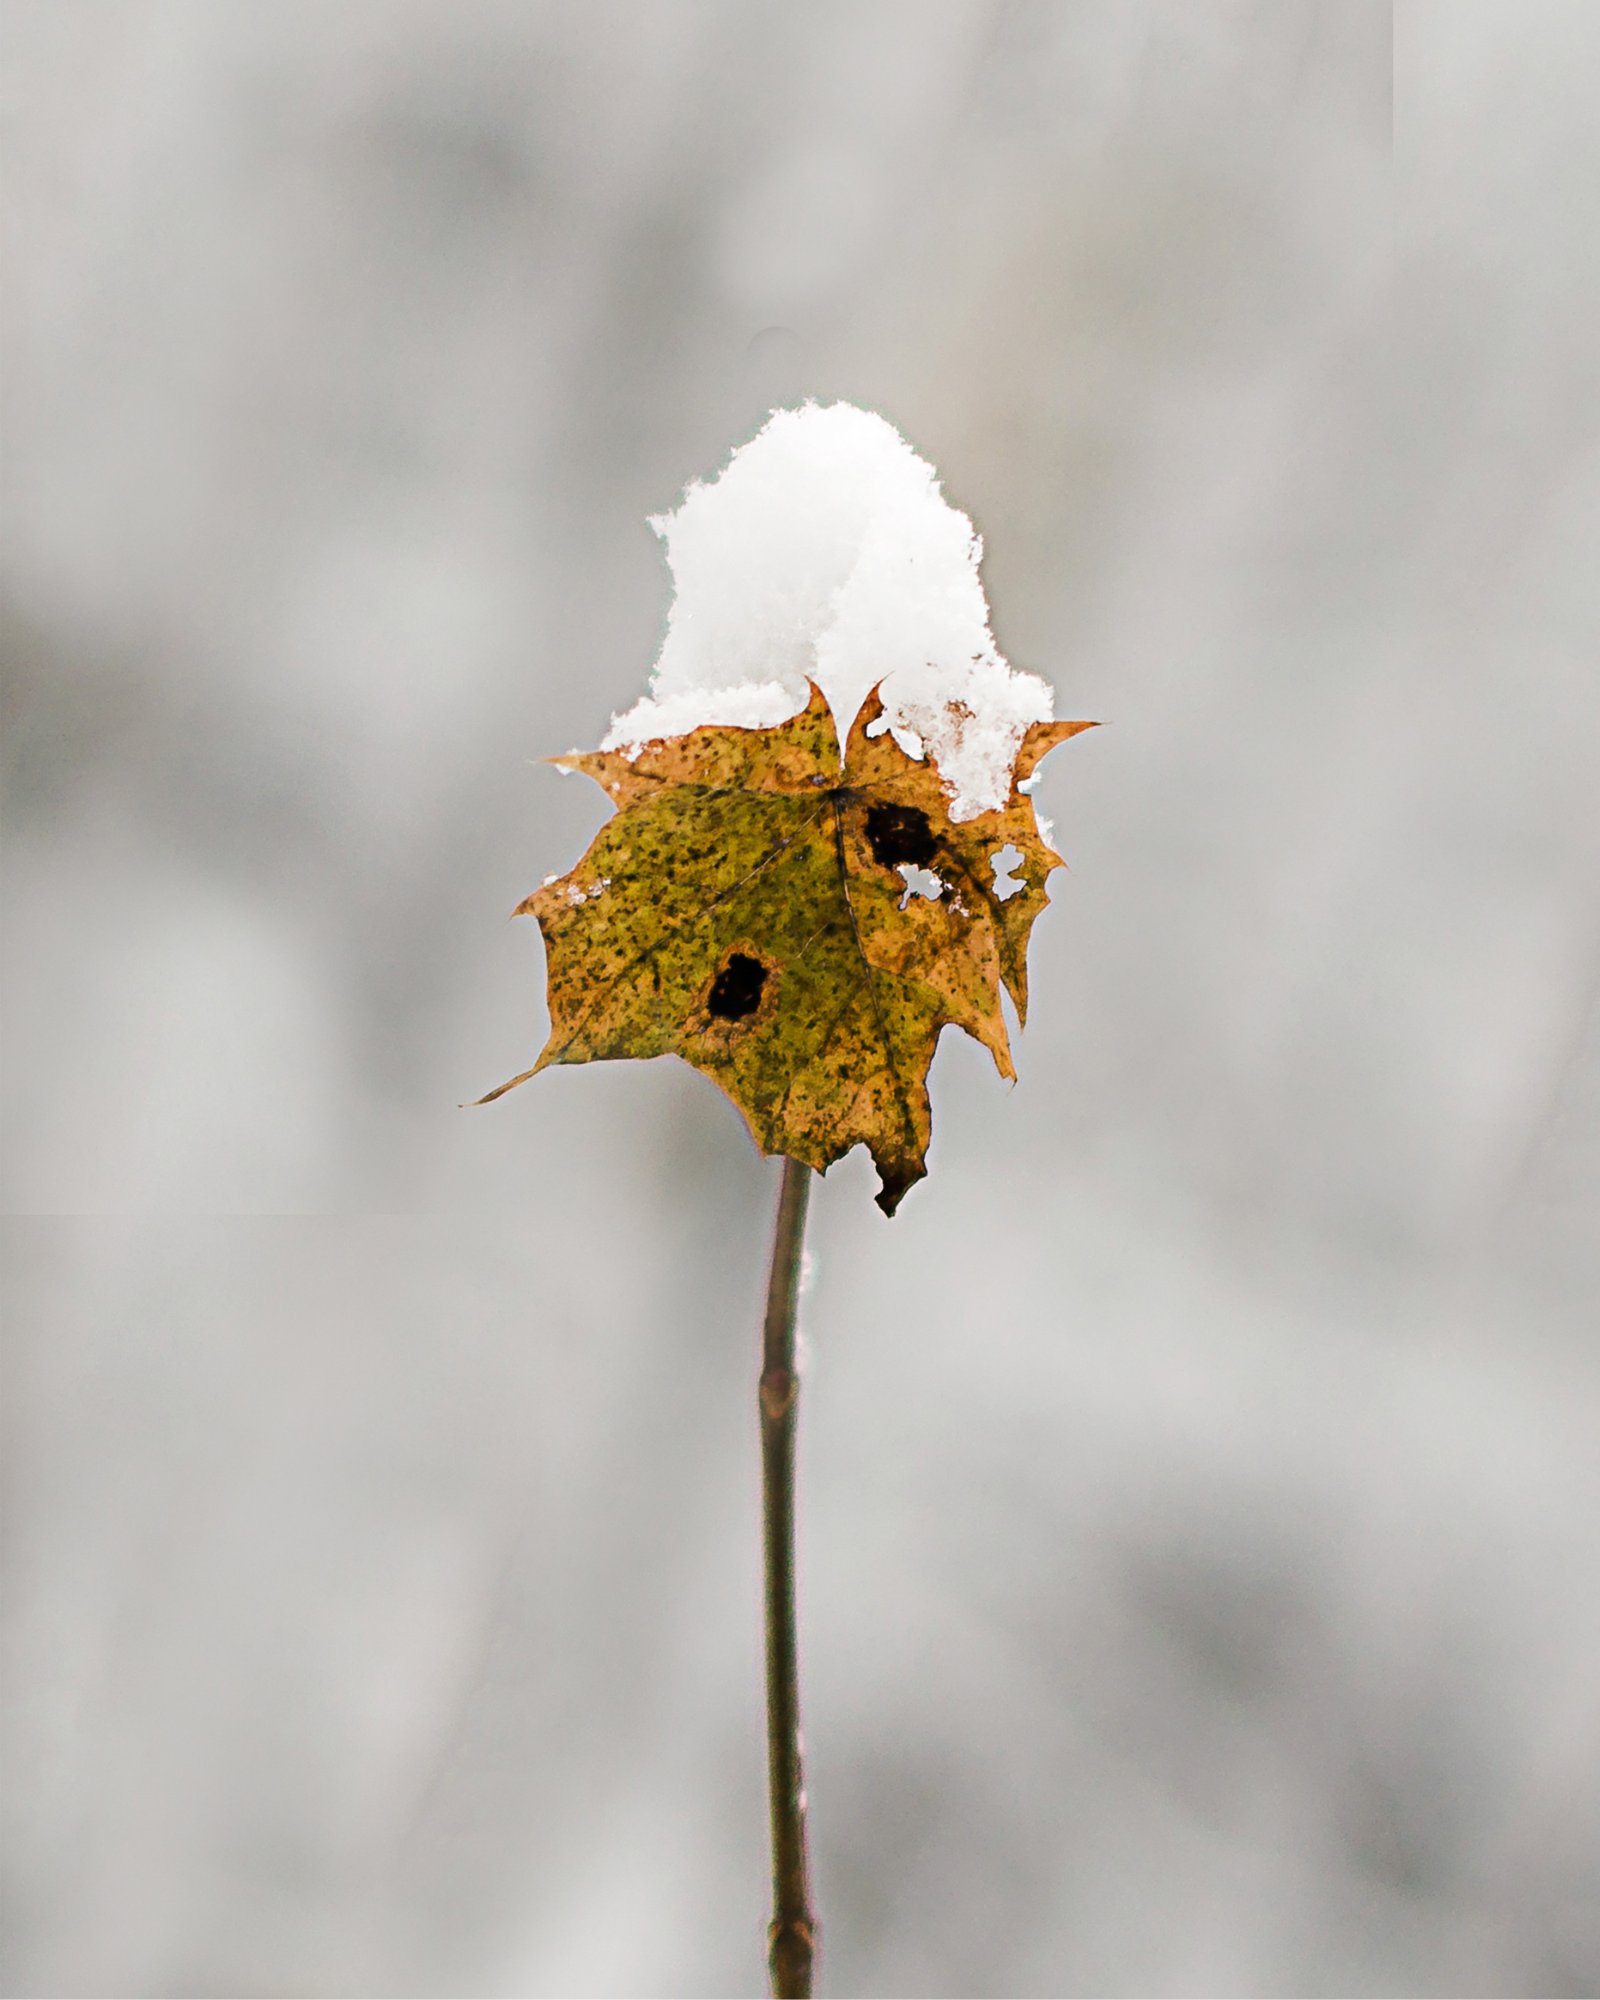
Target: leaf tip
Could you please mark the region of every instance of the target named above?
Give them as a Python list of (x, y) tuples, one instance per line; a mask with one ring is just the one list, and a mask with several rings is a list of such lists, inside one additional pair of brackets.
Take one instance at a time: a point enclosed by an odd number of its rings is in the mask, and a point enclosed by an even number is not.
[(1019, 748), (1014, 768), (1014, 783), (1018, 790), (1031, 778), (1036, 767), (1049, 752), (1072, 737), (1102, 725), (1093, 719), (1055, 722), (1035, 722), (1026, 730)]
[(542, 1061), (534, 1067), (498, 1086), (472, 1102), (458, 1108), (476, 1108), (492, 1103), (532, 1077), (542, 1065)]
[(913, 1166), (891, 1165), (875, 1160), (880, 1176), (880, 1188), (874, 1200), (886, 1217), (892, 1218), (905, 1194), (919, 1180), (925, 1177), (926, 1169), (920, 1163)]

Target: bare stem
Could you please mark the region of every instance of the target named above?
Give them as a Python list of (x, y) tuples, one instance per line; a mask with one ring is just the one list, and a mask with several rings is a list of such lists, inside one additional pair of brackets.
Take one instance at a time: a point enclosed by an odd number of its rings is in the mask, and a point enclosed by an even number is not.
[(785, 1157), (770, 1270), (759, 1394), (762, 1442), (768, 1759), (775, 1913), (769, 1931), (770, 1990), (777, 2000), (806, 2000), (811, 1993), (815, 1922), (810, 1906), (800, 1734), (795, 1599), (795, 1441), (799, 1383), (795, 1365), (795, 1318), (811, 1169)]

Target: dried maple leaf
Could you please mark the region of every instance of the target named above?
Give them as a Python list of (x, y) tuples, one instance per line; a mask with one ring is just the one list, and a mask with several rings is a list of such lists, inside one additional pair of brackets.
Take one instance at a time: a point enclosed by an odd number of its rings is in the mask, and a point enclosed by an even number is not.
[[(741, 1110), (760, 1149), (824, 1169), (859, 1142), (868, 1145), (882, 1181), (878, 1204), (891, 1215), (907, 1188), (924, 1175), (931, 1117), (925, 1080), (940, 1029), (953, 1022), (989, 1049), (1002, 1076), (1014, 1075), (999, 997), (1002, 982), (1025, 1017), (1027, 935), (1046, 901), (1045, 877), (1062, 862), (1041, 837), (1030, 800), (1017, 788), (1051, 748), (1092, 723), (1035, 723), (1023, 738), (1006, 807), (952, 824), (936, 769), (907, 755), (886, 729), (871, 733), (883, 712), (875, 692), (856, 719), (842, 764), (829, 705), (814, 684), (807, 708), (776, 728), (704, 727), (644, 746), (634, 757), (603, 751), (551, 760), (599, 781), (619, 807), (570, 874), (550, 880), (517, 909), (538, 919), (547, 947), (551, 1036), (536, 1066), (480, 1100), (487, 1103), (552, 1064), (677, 1054), (716, 1081)], [(1009, 845), (1020, 852), (1002, 897), (991, 860)]]

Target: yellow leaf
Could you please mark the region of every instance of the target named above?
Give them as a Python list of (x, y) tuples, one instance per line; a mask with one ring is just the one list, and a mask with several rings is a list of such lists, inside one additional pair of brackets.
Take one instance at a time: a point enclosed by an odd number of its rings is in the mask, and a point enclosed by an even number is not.
[[(677, 1054), (716, 1081), (740, 1109), (760, 1149), (823, 1169), (859, 1143), (868, 1145), (882, 1181), (878, 1204), (891, 1215), (907, 1188), (923, 1176), (931, 1121), (925, 1080), (940, 1029), (953, 1022), (988, 1048), (1002, 1076), (1014, 1075), (1000, 1001), (1002, 983), (1026, 1016), (1026, 941), (1059, 858), (1041, 839), (1030, 800), (1016, 788), (1054, 746), (1092, 723), (1034, 723), (1021, 746), (1006, 807), (952, 824), (936, 769), (907, 755), (886, 729), (871, 733), (883, 712), (875, 692), (856, 719), (842, 763), (829, 705), (814, 685), (807, 709), (774, 729), (707, 727), (647, 745), (633, 757), (603, 751), (553, 760), (599, 781), (619, 808), (573, 871), (535, 891), (517, 911), (537, 917), (547, 946), (551, 1036), (535, 1067), (479, 1101), (487, 1103), (552, 1064)], [(1003, 895), (992, 860), (1007, 847), (1018, 852)]]

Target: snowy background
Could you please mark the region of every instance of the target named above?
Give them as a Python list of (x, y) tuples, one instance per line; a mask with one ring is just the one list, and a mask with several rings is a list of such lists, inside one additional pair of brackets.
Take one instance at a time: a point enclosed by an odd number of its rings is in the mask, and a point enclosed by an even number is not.
[(506, 911), (583, 848), (605, 800), (529, 759), (597, 739), (642, 690), (667, 609), (661, 552), (647, 525), (780, 402), (841, 395), (887, 414), (977, 521), (1000, 646), (1104, 727), (1051, 759), (1039, 798), (1072, 865), (1037, 933), (1018, 1088), (949, 1036), (935, 1067), (932, 1175), (886, 1223), (859, 1155), (818, 1187), (803, 1450), (803, 1628), (823, 1991), (839, 1994), (1593, 1992), (1600, 1977), (1600, 1408), (1596, 996), (1600, 951), (1599, 7), (1582, 1), (1108, 0), (339, 0), (4, 6), (5, 266), (5, 1986), (34, 1994), (734, 1994), (761, 1990), (765, 1892), (753, 1398), (756, 1324), (775, 1176), (711, 1086), (672, 1062), (556, 1071), (485, 1111), (457, 1106), (527, 1065), (544, 1039), (540, 941)]

